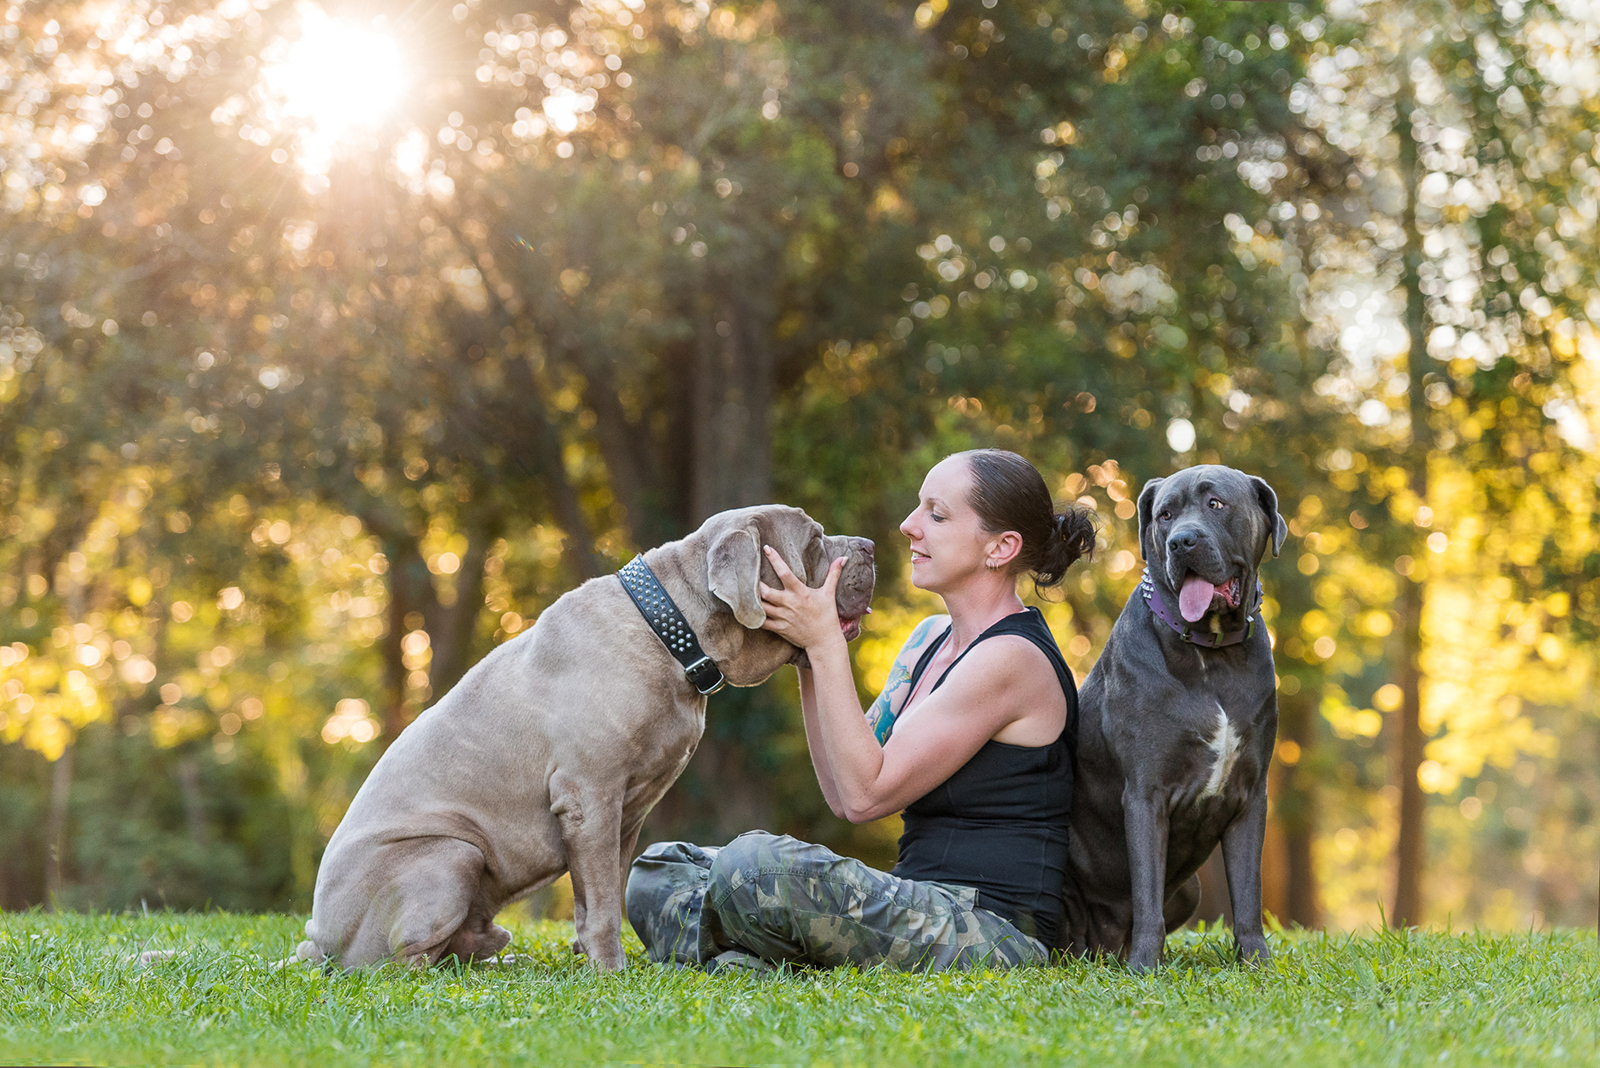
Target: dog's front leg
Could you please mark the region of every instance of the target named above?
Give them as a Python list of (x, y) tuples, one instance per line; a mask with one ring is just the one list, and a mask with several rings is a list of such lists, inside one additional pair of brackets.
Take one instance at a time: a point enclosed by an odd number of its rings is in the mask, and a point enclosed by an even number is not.
[(1166, 931), (1163, 906), (1168, 832), (1168, 814), (1164, 800), (1146, 793), (1132, 782), (1124, 788), (1123, 801), (1131, 885), (1133, 925), (1128, 964), (1134, 971), (1147, 971), (1160, 963)]
[(625, 964), (621, 944), (621, 920), (623, 905), (623, 885), (618, 863), (621, 847), (621, 794), (583, 784), (558, 772), (550, 778), (552, 810), (558, 819), (572, 881), (576, 935), (575, 948), (586, 956), (591, 964), (602, 971), (621, 970)]
[(1223, 830), (1222, 845), (1224, 865), (1229, 887), (1238, 957), (1242, 962), (1265, 963), (1270, 959), (1270, 950), (1263, 930), (1261, 898), (1261, 863), (1267, 812), (1267, 796), (1264, 783), (1253, 792), (1237, 817)]

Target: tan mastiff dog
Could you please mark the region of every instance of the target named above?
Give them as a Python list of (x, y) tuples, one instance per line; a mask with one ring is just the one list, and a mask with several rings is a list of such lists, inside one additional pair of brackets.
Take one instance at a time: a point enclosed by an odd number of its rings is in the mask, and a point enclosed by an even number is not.
[[(616, 574), (589, 580), (556, 600), (529, 631), (499, 646), (402, 732), (378, 761), (336, 830), (322, 859), (300, 956), (358, 967), (392, 959), (420, 965), (452, 955), (463, 960), (498, 954), (511, 935), (492, 921), (502, 907), (571, 871), (578, 950), (604, 971), (624, 967), (620, 938), (623, 887), (642, 821), (688, 763), (704, 729), (706, 700), (650, 626)], [(770, 544), (812, 586), (821, 587), (833, 559), (845, 557), (836, 603), (848, 639), (857, 636), (874, 586), (873, 545), (865, 539), (830, 535), (798, 508), (763, 506), (719, 513), (686, 538), (645, 552), (644, 559), (707, 653), (731, 685), (756, 686), (801, 651), (766, 630), (757, 584), (780, 585), (761, 549)]]

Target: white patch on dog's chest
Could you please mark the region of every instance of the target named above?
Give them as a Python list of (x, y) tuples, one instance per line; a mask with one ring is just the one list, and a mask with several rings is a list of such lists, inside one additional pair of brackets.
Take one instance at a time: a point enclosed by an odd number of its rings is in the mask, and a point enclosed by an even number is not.
[(1200, 794), (1201, 798), (1217, 796), (1228, 779), (1236, 762), (1242, 738), (1234, 729), (1224, 709), (1219, 702), (1217, 706), (1218, 717), (1217, 728), (1205, 745), (1217, 755), (1209, 778)]

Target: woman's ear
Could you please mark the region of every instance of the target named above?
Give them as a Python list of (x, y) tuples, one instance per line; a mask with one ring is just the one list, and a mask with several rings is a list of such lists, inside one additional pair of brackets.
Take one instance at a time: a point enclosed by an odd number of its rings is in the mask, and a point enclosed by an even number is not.
[(760, 549), (755, 530), (748, 528), (727, 531), (712, 544), (706, 556), (708, 582), (711, 592), (730, 607), (738, 623), (749, 629), (759, 629), (767, 618), (759, 595)]
[(992, 539), (985, 557), (985, 564), (992, 570), (1003, 570), (1008, 568), (1022, 550), (1022, 539), (1019, 533), (1012, 531), (1007, 531)]

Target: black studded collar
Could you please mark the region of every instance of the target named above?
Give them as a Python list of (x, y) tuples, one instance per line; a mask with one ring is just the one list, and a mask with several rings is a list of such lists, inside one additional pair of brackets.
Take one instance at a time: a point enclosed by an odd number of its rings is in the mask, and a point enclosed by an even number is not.
[(726, 680), (719, 668), (703, 650), (694, 632), (670, 596), (640, 554), (618, 571), (618, 576), (630, 597), (653, 631), (684, 669), (686, 679), (702, 696), (714, 693), (725, 685)]

